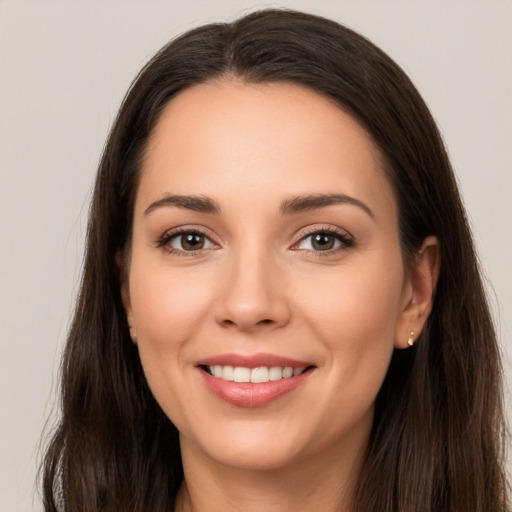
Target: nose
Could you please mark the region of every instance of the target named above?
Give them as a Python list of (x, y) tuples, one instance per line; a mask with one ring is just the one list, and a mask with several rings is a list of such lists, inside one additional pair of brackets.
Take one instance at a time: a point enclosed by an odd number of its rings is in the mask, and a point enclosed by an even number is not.
[(217, 323), (224, 327), (237, 329), (243, 331), (263, 330), (267, 331), (286, 325), (290, 318), (290, 307), (287, 297), (285, 281), (275, 262), (270, 257), (252, 253), (251, 255), (242, 255), (226, 263), (227, 270), (222, 276), (222, 281), (214, 312)]

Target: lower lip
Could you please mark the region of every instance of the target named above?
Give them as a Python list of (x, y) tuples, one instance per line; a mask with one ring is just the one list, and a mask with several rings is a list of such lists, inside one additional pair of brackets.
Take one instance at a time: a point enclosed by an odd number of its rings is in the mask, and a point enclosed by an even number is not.
[(277, 381), (270, 381), (266, 383), (240, 383), (231, 381), (227, 381), (213, 376), (201, 368), (199, 369), (206, 384), (213, 393), (224, 401), (237, 406), (250, 408), (263, 406), (272, 402), (284, 395), (292, 391), (302, 384), (312, 372), (309, 370), (297, 376), (281, 379)]

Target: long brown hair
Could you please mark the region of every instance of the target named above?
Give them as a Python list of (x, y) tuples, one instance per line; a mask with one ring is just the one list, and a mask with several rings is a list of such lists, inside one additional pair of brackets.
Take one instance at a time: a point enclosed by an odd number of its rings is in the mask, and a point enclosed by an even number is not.
[(157, 405), (144, 378), (136, 347), (131, 342), (121, 300), (116, 255), (129, 249), (134, 201), (145, 146), (163, 108), (180, 90), (231, 74), (248, 82), (294, 82), (330, 98), (362, 124), (380, 148), (386, 160), (386, 171), (397, 196), (403, 257), (409, 258), (429, 234), (437, 236), (441, 245), (442, 266), (433, 309), (427, 325), (413, 350), (396, 351), (376, 403), (375, 419), (367, 454), (358, 483), (354, 510), (362, 512), (506, 512), (508, 504), (503, 462), (504, 428), (499, 352), (468, 224), (447, 154), (431, 113), (406, 75), (389, 57), (363, 37), (331, 20), (283, 9), (254, 12), (230, 24), (211, 24), (190, 31), (165, 46), (142, 70), (128, 92), (107, 141), (99, 168), (91, 207), (81, 288), (63, 359), (61, 387), (62, 418), (48, 448), (42, 469), (45, 511), (56, 511), (55, 488), (62, 488), (67, 512), (111, 510), (165, 512), (172, 507), (183, 476), (177, 430)]

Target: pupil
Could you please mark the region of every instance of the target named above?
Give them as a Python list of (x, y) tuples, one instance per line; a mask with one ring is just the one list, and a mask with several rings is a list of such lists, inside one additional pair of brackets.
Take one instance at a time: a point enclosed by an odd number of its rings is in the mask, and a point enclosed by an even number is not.
[(316, 234), (313, 238), (312, 246), (318, 250), (328, 250), (333, 248), (334, 244), (334, 236), (327, 234)]
[(182, 245), (185, 250), (196, 250), (201, 249), (204, 245), (204, 239), (202, 235), (196, 234), (187, 234), (182, 236)]

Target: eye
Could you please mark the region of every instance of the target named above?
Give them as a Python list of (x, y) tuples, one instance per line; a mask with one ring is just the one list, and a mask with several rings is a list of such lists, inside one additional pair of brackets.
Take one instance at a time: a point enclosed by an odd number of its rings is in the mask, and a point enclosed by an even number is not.
[(163, 236), (158, 245), (165, 247), (170, 252), (187, 252), (192, 253), (203, 250), (213, 249), (217, 246), (203, 233), (195, 230), (182, 230), (182, 231), (170, 233)]
[(353, 241), (344, 234), (327, 230), (318, 230), (306, 236), (305, 236), (296, 244), (295, 248), (299, 250), (303, 250), (317, 252), (332, 252), (341, 249), (347, 248), (353, 245)]

